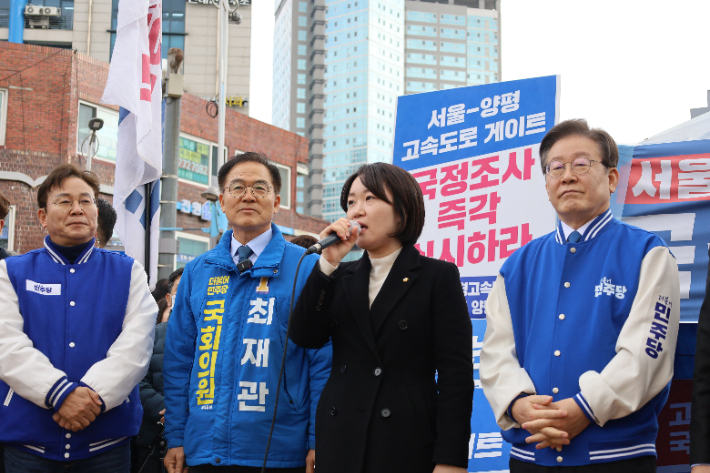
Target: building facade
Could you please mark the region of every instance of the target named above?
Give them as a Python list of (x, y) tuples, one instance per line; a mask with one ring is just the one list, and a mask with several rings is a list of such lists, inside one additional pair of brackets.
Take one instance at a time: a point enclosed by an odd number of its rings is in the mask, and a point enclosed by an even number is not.
[(275, 12), (273, 118), (274, 125), (293, 131), (309, 139), (309, 173), (306, 185), (307, 213), (331, 221), (345, 215), (340, 206), (340, 193), (345, 179), (364, 163), (391, 162), (397, 97), (405, 94), (500, 81), (500, 41), (499, 0), (451, 0), (441, 1), (379, 0), (276, 0)]
[[(163, 0), (162, 53), (165, 60), (169, 48), (176, 47), (184, 50), (184, 87), (186, 92), (210, 100), (215, 100), (218, 93), (218, 9), (208, 0)], [(59, 16), (49, 18), (48, 28), (41, 27), (31, 20), (36, 17), (24, 16), (23, 42), (28, 44), (70, 49), (105, 62), (109, 63), (115, 42), (118, 19), (118, 0), (28, 0), (29, 5), (60, 7)], [(230, 22), (227, 68), (227, 101), (229, 108), (248, 115), (249, 109), (251, 28), (251, 0), (230, 0), (230, 5), (241, 13), (242, 21), (238, 26)], [(0, 41), (9, 39), (10, 0), (0, 0)]]
[[(20, 253), (41, 247), (44, 235), (37, 219), (36, 191), (48, 173), (59, 164), (71, 163), (85, 169), (87, 157), (82, 151), (82, 144), (88, 135), (87, 122), (92, 117), (104, 118), (104, 128), (98, 133), (99, 147), (90, 167), (101, 180), (101, 196), (112, 203), (115, 166), (118, 113), (116, 107), (100, 105), (100, 101), (108, 74), (108, 63), (65, 49), (0, 42), (0, 68), (5, 72), (0, 80), (0, 189), (13, 205), (0, 241), (1, 246)], [(202, 229), (211, 227), (208, 217), (210, 207), (201, 195), (209, 185), (215, 185), (217, 172), (224, 160), (219, 160), (217, 152), (218, 119), (207, 114), (205, 100), (187, 93), (182, 97), (178, 173), (178, 199), (180, 206), (177, 216), (179, 250), (174, 263), (179, 268), (211, 246), (209, 234)], [(308, 141), (304, 138), (228, 109), (226, 119), (226, 147), (228, 157), (247, 151), (263, 152), (276, 164), (282, 175), (281, 208), (274, 220), (286, 235), (309, 234), (318, 235), (328, 223), (296, 212), (298, 168), (307, 165)], [(122, 248), (115, 234), (112, 243), (117, 250)]]
[(487, 84), (500, 81), (501, 75), (500, 10), (500, 0), (406, 0), (406, 53), (405, 57), (406, 77), (405, 90), (407, 94), (441, 90), (469, 85)]

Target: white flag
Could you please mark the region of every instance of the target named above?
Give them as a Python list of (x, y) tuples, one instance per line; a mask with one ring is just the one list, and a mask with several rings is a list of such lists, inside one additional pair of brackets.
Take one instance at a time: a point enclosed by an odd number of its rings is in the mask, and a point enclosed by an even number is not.
[[(103, 103), (119, 105), (120, 109), (113, 204), (117, 212), (116, 230), (128, 255), (148, 267), (150, 284), (153, 288), (157, 280), (157, 270), (159, 227), (159, 180), (162, 170), (162, 105), (161, 72), (162, 0), (119, 0), (117, 35), (107, 83), (102, 99)], [(145, 262), (145, 227), (150, 222), (150, 261)], [(146, 196), (145, 184), (153, 183), (150, 195)], [(150, 203), (150, 213), (146, 212), (146, 203)]]

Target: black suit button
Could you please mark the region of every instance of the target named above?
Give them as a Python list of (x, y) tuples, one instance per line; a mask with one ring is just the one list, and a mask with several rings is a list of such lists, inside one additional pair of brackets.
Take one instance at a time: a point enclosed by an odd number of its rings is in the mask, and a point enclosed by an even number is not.
[(399, 328), (404, 331), (405, 330), (408, 328), (406, 320), (401, 320), (399, 323)]
[(340, 370), (343, 374), (347, 371), (347, 367), (346, 365), (342, 365)]
[(335, 407), (332, 407), (330, 412), (331, 416), (335, 416), (337, 411)]
[(374, 376), (380, 376), (382, 372), (382, 370), (380, 367), (376, 367), (373, 372)]
[(385, 408), (381, 410), (381, 416), (385, 418), (388, 418), (391, 414), (391, 412), (389, 408)]
[(219, 458), (215, 458), (215, 463), (219, 464), (221, 461), (221, 459)]

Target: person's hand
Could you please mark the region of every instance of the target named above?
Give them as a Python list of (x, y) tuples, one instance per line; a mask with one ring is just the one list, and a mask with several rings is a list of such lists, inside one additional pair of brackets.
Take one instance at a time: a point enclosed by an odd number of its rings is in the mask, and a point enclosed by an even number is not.
[(168, 472), (169, 473), (187, 473), (188, 469), (185, 464), (185, 458), (184, 451), (183, 447), (176, 447), (167, 450), (166, 455), (164, 460), (164, 464)]
[(306, 460), (306, 473), (315, 473), (315, 450), (312, 449), (308, 451), (308, 452)]
[[(550, 423), (556, 420), (564, 418), (568, 415), (566, 411), (560, 409), (552, 403), (552, 396), (531, 395), (526, 397), (521, 398), (515, 401), (512, 407), (511, 412), (515, 420), (526, 430), (532, 435), (525, 440), (529, 443), (540, 442), (537, 446), (544, 445), (542, 448), (549, 446), (557, 447), (569, 444), (568, 432), (554, 429)], [(542, 427), (546, 429), (545, 432), (541, 432)]]
[(159, 422), (162, 424), (165, 424), (165, 418), (164, 416), (166, 412), (166, 409), (164, 409), (160, 411), (159, 414), (160, 415), (162, 416)]
[(691, 473), (710, 473), (710, 465), (697, 465), (693, 467), (692, 466)]
[(434, 470), (433, 469), (433, 473), (467, 473), (467, 469), (465, 468), (442, 464), (437, 464)]
[(334, 244), (322, 250), (323, 257), (333, 266), (337, 266), (340, 262), (348, 253), (355, 243), (359, 234), (359, 226), (352, 230), (350, 226), (350, 221), (344, 218), (340, 218), (320, 233), (319, 239), (322, 239), (332, 233), (337, 233), (341, 241)]
[[(578, 405), (572, 398), (568, 398), (544, 406), (542, 410), (557, 409), (558, 412), (564, 412), (566, 416), (555, 418), (542, 418), (525, 422), (522, 427), (534, 434), (526, 439), (526, 443), (533, 443), (538, 442), (535, 448), (540, 449), (548, 447), (560, 449), (559, 446), (568, 444), (571, 440), (582, 432), (590, 423), (589, 419), (586, 417)], [(566, 443), (561, 442), (564, 439)]]
[(101, 407), (102, 403), (99, 395), (89, 388), (80, 386), (70, 393), (63, 402), (58, 412), (53, 415), (53, 418), (62, 428), (76, 432), (89, 426), (101, 412)]

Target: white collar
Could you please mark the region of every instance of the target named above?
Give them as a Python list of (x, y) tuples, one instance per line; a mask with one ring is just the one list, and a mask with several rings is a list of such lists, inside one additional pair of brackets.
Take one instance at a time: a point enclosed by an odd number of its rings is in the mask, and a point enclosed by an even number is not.
[[(262, 253), (272, 238), (273, 232), (270, 225), (269, 228), (263, 233), (248, 242), (247, 244), (253, 253), (249, 258), (254, 264), (261, 253)], [(230, 245), (230, 252), (232, 259), (236, 261), (237, 250), (243, 245), (235, 238), (233, 233)]]

